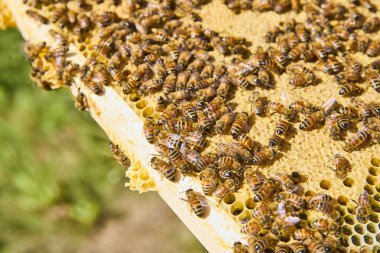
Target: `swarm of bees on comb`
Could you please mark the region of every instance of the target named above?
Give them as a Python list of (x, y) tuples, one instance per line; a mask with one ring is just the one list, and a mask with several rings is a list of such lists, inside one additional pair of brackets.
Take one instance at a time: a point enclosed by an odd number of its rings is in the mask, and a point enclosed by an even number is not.
[[(368, 185), (355, 196), (334, 198), (326, 191), (316, 192), (309, 190), (308, 182), (315, 172), (294, 168), (290, 171), (274, 169), (291, 151), (294, 137), (315, 133), (327, 135), (336, 150), (323, 170), (332, 171), (336, 180), (351, 188), (354, 161), (347, 158), (352, 154), (370, 149), (378, 153), (380, 140), (380, 21), (376, 5), (368, 1), (348, 1), (344, 4), (323, 0), (301, 2), (297, 0), (223, 1), (225, 5), (236, 14), (243, 12), (304, 15), (304, 22), (294, 18), (279, 23), (261, 37), (266, 42), (256, 47), (246, 38), (223, 34), (204, 26), (199, 10), (212, 3), (204, 0), (163, 0), (159, 1), (85, 0), (58, 1), (44, 0), (24, 0), (29, 7), (25, 14), (40, 23), (51, 25), (50, 35), (55, 41), (54, 45), (26, 43), (25, 52), (32, 66), (31, 78), (42, 88), (49, 89), (67, 86), (79, 88), (74, 104), (81, 111), (89, 109), (88, 101), (76, 79), (98, 96), (102, 96), (105, 91), (104, 86), (112, 86), (125, 97), (140, 97), (154, 105), (154, 110), (144, 115), (144, 133), (148, 142), (155, 146), (158, 154), (151, 159), (151, 166), (169, 183), (180, 184), (183, 177), (198, 178), (202, 189), (187, 189), (183, 196), (196, 216), (206, 220), (208, 201), (217, 201), (221, 206), (228, 204), (231, 195), (247, 194), (246, 213), (235, 209), (241, 227), (242, 241), (229, 246), (233, 252), (377, 252), (380, 239), (378, 214), (380, 210), (380, 184), (376, 185), (380, 161), (374, 157), (367, 179)], [(326, 75), (331, 83), (325, 88), (333, 92), (334, 96), (326, 98), (319, 104), (302, 99), (284, 102), (273, 98), (272, 93), (284, 87), (291, 93), (306, 94), (310, 88), (324, 85)], [(125, 167), (129, 167), (129, 161), (117, 144), (111, 143), (110, 148), (116, 159)], [(86, 56), (86, 62), (82, 64), (70, 62), (71, 44)], [(320, 185), (323, 190), (330, 190), (329, 180), (322, 180)], [(279, 87), (281, 78), (286, 78), (285, 86)], [(256, 130), (261, 121), (266, 129)], [(54, 65), (53, 73), (45, 65)], [(364, 236), (363, 225), (369, 231)]]

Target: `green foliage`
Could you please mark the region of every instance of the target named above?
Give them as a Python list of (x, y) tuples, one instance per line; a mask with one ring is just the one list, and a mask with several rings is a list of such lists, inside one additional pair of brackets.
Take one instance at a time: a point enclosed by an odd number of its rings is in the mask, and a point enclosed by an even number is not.
[(52, 91), (41, 91), (29, 79), (29, 66), (22, 52), (22, 38), (16, 30), (8, 30), (0, 33), (0, 157), (0, 252), (23, 252), (30, 247), (43, 248), (39, 243), (46, 245), (47, 241), (41, 242), (35, 241), (34, 237), (47, 238), (52, 234), (69, 234), (76, 241), (106, 213), (108, 202), (112, 201), (123, 189), (123, 169), (110, 159), (108, 149), (107, 138), (101, 129), (97, 127), (87, 113), (79, 113), (73, 107), (73, 101), (66, 90)]

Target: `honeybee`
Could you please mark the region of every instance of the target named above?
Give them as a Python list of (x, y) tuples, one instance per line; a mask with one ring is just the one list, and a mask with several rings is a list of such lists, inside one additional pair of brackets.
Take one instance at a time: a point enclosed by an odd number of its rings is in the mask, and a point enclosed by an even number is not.
[(348, 106), (344, 107), (340, 107), (338, 110), (338, 113), (348, 118), (350, 122), (351, 121), (354, 122), (356, 121), (358, 117), (356, 109), (352, 107)]
[(303, 44), (299, 44), (294, 47), (290, 47), (292, 48), (289, 52), (288, 56), (289, 60), (294, 61), (298, 61), (302, 53), (303, 52), (307, 49), (306, 45), (302, 43)]
[(199, 193), (193, 190), (194, 189), (189, 189), (185, 192), (187, 200), (187, 201), (190, 207), (195, 214), (196, 215), (200, 218), (204, 218), (206, 214), (206, 208), (208, 205), (205, 198)]
[(277, 244), (275, 248), (275, 253), (290, 253), (291, 251), (290, 247), (288, 245), (284, 244)]
[(373, 17), (368, 19), (367, 19), (365, 23), (363, 25), (362, 29), (367, 33), (372, 33), (377, 32), (380, 28), (380, 19), (377, 17)]
[(287, 192), (280, 192), (275, 196), (275, 200), (278, 201), (282, 200), (285, 201), (294, 207), (298, 209), (302, 209), (306, 208), (307, 204), (306, 200), (302, 197), (296, 194)]
[(276, 218), (271, 228), (271, 233), (277, 237), (278, 238), (279, 238), (283, 237), (284, 232), (286, 233), (288, 232), (286, 231), (293, 230), (296, 224), (300, 222), (300, 219), (297, 217), (284, 215), (284, 216)]
[(313, 237), (313, 233), (310, 229), (306, 228), (302, 228), (295, 230), (292, 236), (294, 240), (298, 241), (302, 241)]
[(347, 175), (348, 171), (349, 173), (351, 169), (349, 161), (344, 157), (339, 154), (335, 154), (332, 160), (334, 167), (335, 165), (335, 170), (334, 168), (330, 168), (335, 172), (335, 176), (339, 179), (344, 179)]
[(233, 179), (228, 179), (222, 183), (218, 185), (212, 194), (212, 196), (213, 196), (221, 201), (226, 195), (226, 194), (235, 190), (235, 183)]
[(230, 112), (232, 113), (229, 113), (222, 115), (218, 121), (215, 124), (214, 128), (216, 133), (220, 134), (224, 132), (227, 128), (227, 127), (233, 123), (238, 113), (234, 112)]
[(307, 248), (309, 252), (318, 253), (329, 252), (328, 250), (327, 252), (323, 244), (320, 242), (312, 240), (307, 246)]
[(233, 253), (248, 253), (248, 251), (247, 246), (244, 245), (240, 242), (235, 242), (233, 246)]
[(219, 96), (223, 98), (225, 98), (229, 95), (228, 94), (230, 87), (230, 81), (226, 78), (221, 78), (220, 81), (219, 85), (217, 89), (217, 96)]
[(304, 243), (298, 242), (292, 242), (289, 246), (292, 251), (292, 252), (297, 253), (302, 253), (306, 252), (306, 248), (305, 247), (303, 244)]
[(251, 218), (250, 220), (245, 223), (242, 224), (241, 233), (246, 234), (250, 236), (257, 236), (261, 229), (261, 225), (260, 224), (255, 218)]
[(183, 115), (191, 121), (194, 122), (198, 121), (197, 120), (197, 114), (195, 109), (191, 103), (183, 104), (182, 104), (180, 108), (182, 112)]
[(241, 112), (236, 115), (235, 119), (232, 124), (231, 129), (231, 136), (232, 134), (233, 138), (236, 138), (241, 134), (245, 133), (248, 129), (248, 125), (249, 117), (248, 113), (244, 112)]
[(340, 85), (339, 88), (339, 95), (343, 96), (356, 95), (361, 94), (363, 91), (364, 90), (355, 84), (353, 83), (345, 83), (347, 84)]
[(273, 147), (280, 146), (284, 141), (284, 139), (276, 134), (274, 134), (269, 138), (268, 143), (269, 147), (275, 148)]
[(346, 139), (345, 143), (342, 148), (343, 148), (343, 150), (350, 153), (355, 150), (359, 148), (364, 142), (370, 138), (370, 134), (368, 130), (366, 128), (362, 128), (354, 135)]
[(150, 117), (146, 117), (144, 122), (143, 129), (144, 134), (147, 140), (150, 144), (153, 144), (156, 136), (158, 133), (158, 129), (156, 129), (153, 118)]
[(198, 161), (200, 157), (200, 153), (197, 151), (187, 147), (187, 143), (185, 142), (184, 141), (181, 145), (180, 150), (181, 155), (182, 153), (182, 158), (189, 163), (194, 166), (196, 166), (198, 165)]
[(255, 208), (252, 212), (252, 217), (256, 218), (260, 223), (260, 224), (264, 226), (271, 223), (272, 222), (271, 218), (271, 214), (272, 210), (271, 205), (267, 202), (262, 202), (261, 204), (256, 207)]
[(260, 95), (256, 92), (254, 92), (252, 96), (249, 98), (249, 102), (251, 102), (251, 110), (254, 111), (256, 116), (260, 116), (261, 117), (265, 115), (266, 108), (266, 100), (264, 97), (258, 96)]
[(325, 233), (325, 234), (329, 233), (334, 234), (339, 234), (340, 232), (340, 227), (338, 223), (332, 220), (330, 220), (323, 218), (319, 218), (314, 220), (310, 223), (310, 227), (314, 229), (315, 229), (326, 232)]
[(300, 125), (299, 128), (301, 130), (309, 130), (313, 127), (318, 123), (322, 122), (325, 118), (325, 117), (322, 111), (317, 111), (307, 116), (302, 120)]
[(275, 132), (278, 136), (285, 135), (288, 130), (290, 126), (290, 123), (288, 121), (284, 120), (282, 120), (280, 119), (277, 123), (276, 121)]
[(209, 167), (205, 169), (200, 173), (199, 177), (201, 181), (201, 184), (203, 192), (205, 195), (209, 195), (213, 193), (216, 188), (218, 184), (217, 175), (214, 169), (213, 169)]
[(359, 195), (358, 199), (357, 206), (355, 211), (357, 220), (362, 223), (365, 223), (367, 220), (370, 213), (371, 202), (371, 198), (367, 191), (365, 190)]
[(266, 88), (271, 88), (273, 84), (273, 77), (271, 73), (271, 72), (266, 69), (261, 68), (258, 72), (258, 77), (260, 81), (260, 84)]
[(169, 148), (169, 160), (172, 165), (176, 168), (180, 170), (183, 175), (187, 175), (191, 172), (189, 164), (182, 158), (182, 153), (173, 148)]
[(366, 55), (368, 55), (370, 57), (377, 57), (380, 53), (380, 43), (376, 41), (370, 41), (366, 50)]
[(245, 181), (248, 185), (252, 191), (256, 191), (260, 189), (266, 181), (266, 178), (261, 172), (253, 170), (254, 169), (250, 168), (246, 170), (245, 169), (244, 175)]
[(168, 163), (156, 157), (153, 157), (151, 160), (152, 167), (159, 172), (160, 175), (164, 177), (173, 182), (175, 181), (176, 177), (176, 169)]
[(338, 240), (335, 236), (331, 235), (328, 235), (324, 240), (323, 244), (324, 248), (325, 251), (323, 252), (332, 252), (337, 248), (338, 244)]
[(26, 11), (26, 14), (33, 19), (43, 24), (48, 24), (49, 22), (49, 20), (45, 17), (35, 11), (29, 9), (29, 10)]
[(289, 176), (283, 173), (277, 173), (273, 175), (272, 178), (281, 184), (281, 188), (282, 186), (284, 190), (291, 191), (294, 189), (295, 185), (294, 183)]
[(198, 132), (189, 132), (185, 138), (184, 138), (186, 142), (192, 146), (197, 148), (201, 148), (205, 147), (206, 143), (206, 142), (202, 134)]
[(272, 29), (274, 30), (270, 30), (265, 34), (264, 38), (267, 44), (268, 43), (272, 43), (276, 42), (276, 40), (277, 36), (283, 33), (283, 32), (279, 27), (275, 27), (275, 28)]
[(252, 138), (245, 134), (240, 134), (238, 138), (239, 143), (244, 146), (244, 147), (250, 151), (255, 152), (260, 148), (260, 144), (252, 139)]
[(376, 92), (380, 93), (380, 74), (373, 73), (369, 75), (368, 79), (372, 87)]
[(330, 131), (329, 136), (334, 140), (339, 140), (341, 137), (341, 129), (347, 129), (348, 125), (349, 127), (349, 122), (347, 118), (343, 116), (331, 115), (326, 118), (326, 122), (327, 128)]
[(110, 150), (114, 157), (118, 162), (119, 163), (123, 165), (126, 170), (131, 164), (131, 163), (129, 159), (120, 149), (118, 145), (111, 142), (110, 142), (109, 146)]
[(271, 161), (277, 157), (277, 153), (276, 149), (272, 148), (266, 148), (254, 154), (254, 155), (252, 158), (252, 164), (256, 165), (260, 165)]
[(270, 179), (268, 180), (266, 180), (262, 186), (256, 191), (254, 192), (254, 196), (253, 198), (254, 202), (260, 202), (268, 200), (271, 197), (277, 192), (278, 188), (277, 184), (272, 180)]
[(168, 157), (169, 155), (169, 148), (164, 144), (160, 142), (156, 142), (154, 145), (155, 148), (157, 152), (161, 155), (165, 157)]
[(318, 203), (323, 202), (328, 202), (333, 201), (333, 199), (330, 195), (324, 194), (318, 194), (314, 196), (309, 200), (309, 205), (311, 208), (315, 208)]
[(295, 115), (296, 115), (296, 111), (294, 111), (288, 108), (284, 105), (278, 102), (270, 102), (269, 105), (269, 107), (272, 112), (271, 114), (278, 113), (284, 115), (286, 120), (290, 120), (294, 119)]
[(78, 90), (78, 93), (76, 97), (75, 98), (75, 106), (79, 111), (83, 111), (89, 108), (88, 101), (86, 95)]
[(260, 237), (255, 241), (253, 247), (257, 253), (263, 253), (272, 248), (276, 245), (277, 241), (277, 240), (273, 238), (269, 235), (264, 235), (266, 236)]
[(196, 172), (200, 172), (201, 171), (214, 162), (219, 156), (218, 154), (209, 152), (207, 153), (202, 152), (197, 161), (196, 166)]
[(162, 125), (166, 122), (173, 118), (176, 118), (178, 116), (178, 112), (177, 107), (173, 104), (169, 104), (166, 108), (162, 113), (158, 121), (158, 125)]
[(380, 118), (380, 103), (374, 102), (370, 102), (369, 105), (370, 105), (372, 114), (375, 115)]

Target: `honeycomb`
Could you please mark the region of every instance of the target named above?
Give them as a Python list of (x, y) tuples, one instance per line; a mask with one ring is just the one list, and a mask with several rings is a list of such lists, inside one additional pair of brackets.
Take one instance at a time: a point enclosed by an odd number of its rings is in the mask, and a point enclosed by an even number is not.
[(9, 10), (5, 2), (4, 1), (0, 1), (0, 30), (3, 30), (9, 27), (13, 27), (15, 26), (15, 22), (10, 11)]
[[(293, 124), (286, 138), (286, 143), (281, 148), (282, 157), (269, 166), (260, 169), (265, 175), (269, 176), (279, 172), (290, 174), (295, 170), (306, 177), (306, 182), (302, 183), (305, 188), (305, 196), (313, 196), (317, 193), (327, 193), (337, 200), (342, 223), (343, 233), (340, 239), (340, 251), (355, 252), (375, 252), (379, 251), (380, 235), (379, 213), (380, 209), (380, 150), (378, 145), (367, 146), (359, 151), (348, 153), (342, 150), (342, 141), (332, 141), (322, 127), (311, 131), (296, 131), (297, 124)], [(243, 37), (253, 43), (249, 49), (253, 50), (260, 45), (265, 45), (264, 34), (280, 22), (285, 22), (293, 18), (300, 22), (305, 21), (305, 15), (292, 12), (279, 15), (272, 12), (261, 13), (245, 11), (238, 15), (231, 11), (220, 1), (213, 1), (201, 8), (198, 12), (202, 19), (202, 25), (225, 36), (232, 36)], [(288, 85), (289, 81), (289, 75), (275, 76), (276, 89), (260, 90), (263, 96), (288, 104), (292, 101), (303, 100), (319, 105), (334, 96), (340, 104), (347, 105), (350, 99), (337, 95), (338, 90), (330, 88), (335, 78), (316, 71), (317, 77), (321, 80), (318, 85), (301, 88), (293, 88)], [(219, 205), (227, 212), (237, 224), (249, 218), (252, 211), (257, 205), (250, 196), (249, 191), (245, 188), (237, 192), (226, 194)], [(127, 170), (126, 174), (129, 178), (128, 186), (132, 189), (143, 191), (156, 189), (157, 175), (151, 175), (151, 171), (131, 152), (125, 150), (133, 165)], [(152, 117), (157, 118), (160, 113), (155, 111), (157, 95), (146, 97), (135, 93), (124, 95), (121, 88), (115, 84), (114, 88), (118, 93), (140, 118)], [(280, 117), (275, 114), (267, 117), (256, 119), (249, 132), (257, 142), (265, 143), (273, 132), (275, 123)], [(371, 196), (371, 212), (366, 223), (358, 222), (354, 213), (356, 205), (353, 201), (365, 189)], [(332, 163), (331, 159), (337, 152), (342, 153), (350, 162), (352, 170), (344, 180), (337, 179), (333, 171), (328, 168)], [(78, 49), (84, 57), (89, 58), (95, 54), (97, 42), (88, 38), (84, 41), (72, 35), (70, 40)], [(238, 111), (251, 111), (251, 106), (249, 100), (251, 94), (239, 88), (230, 102), (236, 102)], [(105, 9), (116, 12), (120, 17), (127, 16), (129, 12), (124, 12), (127, 8), (122, 5), (127, 3), (123, 2), (120, 8), (108, 7), (107, 3), (98, 5), (94, 11), (101, 11)], [(369, 87), (361, 97), (366, 102), (379, 101), (379, 94)], [(216, 143), (232, 141), (232, 137), (223, 135), (209, 139), (210, 143), (209, 149), (214, 149)], [(356, 55), (365, 66), (374, 60), (361, 55)], [(196, 183), (190, 182), (193, 188), (199, 189)], [(119, 144), (126, 150), (129, 144)], [(372, 39), (380, 39), (378, 32)], [(364, 9), (364, 13), (368, 15), (374, 15)], [(223, 60), (218, 55), (214, 55), (217, 60)], [(187, 185), (185, 180), (179, 184)], [(293, 239), (284, 238), (285, 242)], [(312, 64), (305, 65), (312, 68)]]

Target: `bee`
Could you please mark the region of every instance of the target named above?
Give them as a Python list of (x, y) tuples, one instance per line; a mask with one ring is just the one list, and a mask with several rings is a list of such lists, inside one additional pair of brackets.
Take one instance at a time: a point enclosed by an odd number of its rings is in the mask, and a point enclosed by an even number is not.
[(163, 92), (166, 96), (175, 91), (176, 89), (177, 76), (173, 74), (171, 74), (166, 77), (166, 78), (163, 85)]
[(254, 111), (256, 116), (260, 116), (261, 117), (265, 115), (266, 107), (265, 109), (266, 104), (266, 100), (264, 97), (258, 96), (260, 95), (256, 92), (254, 92), (252, 96), (249, 98), (249, 102), (251, 102), (251, 110)]
[(123, 91), (124, 94), (128, 94), (132, 93), (133, 89), (134, 90), (140, 85), (139, 82), (136, 81), (132, 79), (128, 79), (127, 82), (123, 83), (122, 87)]
[(284, 190), (291, 191), (294, 189), (295, 185), (294, 183), (289, 176), (283, 173), (277, 173), (272, 176), (272, 177), (275, 181), (279, 182), (284, 189)]
[(280, 145), (284, 142), (284, 139), (277, 135), (278, 134), (274, 134), (269, 138), (268, 143), (269, 147), (272, 147), (273, 148)]
[(290, 47), (287, 39), (286, 36), (283, 36), (278, 38), (277, 44), (281, 52), (287, 54), (291, 49), (291, 47)]
[(304, 52), (307, 48), (305, 44), (298, 44), (290, 50), (288, 56), (289, 60), (294, 61), (294, 62), (299, 60), (300, 57), (302, 52)]
[(290, 247), (288, 245), (284, 244), (277, 244), (275, 248), (275, 253), (290, 253), (291, 251)]
[(344, 157), (339, 154), (335, 154), (332, 160), (333, 164), (335, 168), (330, 168), (335, 172), (335, 176), (339, 179), (344, 179), (347, 175), (347, 173), (351, 170), (349, 161)]
[(267, 44), (268, 43), (272, 43), (276, 42), (276, 40), (277, 36), (283, 33), (283, 32), (279, 27), (275, 27), (273, 30), (269, 30), (265, 35), (264, 38)]
[(372, 112), (371, 107), (371, 105), (362, 101), (359, 99), (352, 99), (353, 102), (358, 110), (359, 118), (365, 122), (366, 122), (369, 117), (371, 117)]
[(311, 208), (315, 208), (318, 203), (325, 202), (329, 202), (333, 200), (333, 199), (330, 195), (324, 194), (318, 194), (314, 196), (309, 200), (309, 205)]
[(380, 93), (380, 74), (373, 73), (369, 75), (368, 79), (372, 87), (376, 92)]
[(288, 108), (284, 105), (278, 102), (270, 102), (269, 105), (269, 107), (272, 112), (271, 114), (278, 113), (284, 115), (286, 120), (291, 120), (295, 117), (296, 113), (296, 111), (294, 111)]
[(252, 158), (252, 164), (256, 165), (260, 165), (271, 161), (277, 157), (277, 153), (276, 149), (272, 148), (266, 148), (254, 154), (254, 155)]
[(153, 118), (149, 117), (146, 117), (144, 123), (143, 128), (144, 134), (147, 140), (150, 144), (153, 144), (156, 136), (158, 133), (158, 132), (155, 126)]
[(269, 235), (265, 235), (264, 237), (260, 237), (256, 240), (255, 241), (254, 246), (255, 252), (260, 253), (266, 252), (266, 250), (268, 250), (272, 248), (276, 245), (277, 241), (277, 240), (273, 238)]
[(302, 120), (300, 125), (299, 128), (301, 130), (309, 130), (318, 123), (322, 122), (325, 118), (325, 117), (322, 111), (317, 111), (307, 116)]
[(316, 229), (321, 231), (325, 231), (326, 233), (339, 234), (340, 227), (338, 223), (334, 221), (323, 218), (317, 218), (310, 223), (310, 227), (313, 229)]
[(240, 134), (242, 134), (248, 130), (248, 125), (249, 117), (248, 113), (244, 112), (241, 112), (236, 115), (235, 119), (232, 124), (231, 129), (231, 136), (232, 134), (233, 138), (237, 138)]
[(371, 198), (367, 191), (365, 190), (359, 195), (357, 205), (358, 205), (355, 211), (357, 220), (362, 223), (364, 223), (367, 221), (369, 213), (370, 213), (371, 202)]
[(253, 210), (252, 211), (252, 217), (256, 218), (260, 223), (261, 224), (264, 226), (271, 223), (272, 222), (271, 217), (272, 208), (270, 204), (267, 202), (263, 202)]
[(221, 78), (226, 74), (227, 70), (226, 66), (223, 64), (219, 64), (217, 65), (216, 65), (213, 73), (213, 77), (215, 80), (219, 80)]
[(178, 112), (177, 107), (173, 104), (169, 104), (166, 108), (162, 113), (158, 121), (158, 125), (163, 125), (163, 124), (171, 119), (176, 118), (178, 116)]
[(119, 163), (123, 165), (126, 170), (129, 166), (130, 168), (131, 163), (129, 159), (120, 149), (118, 145), (111, 142), (110, 142), (109, 146), (110, 150), (114, 157), (117, 161)]
[(104, 93), (104, 89), (103, 85), (99, 82), (96, 82), (91, 79), (93, 78), (87, 78), (83, 80), (84, 82), (91, 91), (97, 95), (103, 95)]
[(155, 148), (157, 152), (161, 155), (165, 157), (168, 157), (169, 155), (169, 148), (164, 144), (160, 142), (156, 142), (154, 145)]
[(288, 216), (284, 215), (285, 216), (278, 217), (274, 222), (272, 225), (271, 229), (271, 233), (276, 236), (276, 237), (281, 239), (283, 237), (284, 231), (286, 234), (289, 229), (293, 230), (296, 224), (300, 222), (300, 219), (297, 217), (292, 216)]
[(186, 68), (189, 64), (191, 61), (193, 57), (192, 53), (189, 51), (181, 51), (179, 55), (177, 62), (178, 60), (178, 65), (182, 71), (183, 70), (186, 69)]
[(204, 100), (209, 100), (213, 98), (217, 95), (217, 90), (212, 86), (213, 87), (209, 87), (204, 89), (199, 90), (196, 92), (196, 96), (203, 99)]
[(238, 140), (240, 144), (250, 151), (255, 152), (260, 148), (260, 144), (253, 140), (252, 138), (245, 134), (242, 134), (238, 136)]
[(185, 138), (184, 138), (187, 143), (193, 146), (198, 148), (202, 148), (205, 147), (206, 143), (206, 142), (202, 134), (197, 132), (189, 132)]
[(372, 102), (370, 102), (369, 105), (371, 108), (371, 110), (372, 114), (378, 116), (376, 117), (380, 117), (380, 103)]
[(326, 118), (326, 122), (327, 126), (330, 131), (330, 136), (333, 140), (337, 140), (341, 138), (341, 130), (345, 130), (348, 128), (349, 124), (349, 119), (343, 115), (342, 115), (335, 114), (331, 115)]
[(75, 106), (79, 111), (83, 111), (89, 108), (88, 100), (87, 99), (86, 95), (78, 90), (78, 92), (75, 98)]
[(253, 198), (254, 202), (260, 202), (268, 200), (271, 197), (276, 193), (278, 187), (276, 183), (272, 180), (268, 179), (270, 180), (266, 180), (262, 186), (256, 191), (254, 192), (254, 196)]
[(363, 25), (362, 29), (367, 33), (372, 33), (377, 32), (380, 28), (380, 19), (377, 17), (373, 17), (368, 19), (367, 19), (365, 23)]
[(218, 184), (217, 175), (214, 169), (213, 169), (209, 167), (200, 172), (199, 177), (201, 181), (201, 184), (203, 192), (206, 195), (211, 195), (214, 191), (216, 188)]
[(380, 55), (380, 43), (376, 41), (370, 41), (368, 45), (365, 53), (370, 57), (378, 57), (376, 56)]
[(266, 88), (271, 88), (273, 84), (273, 77), (271, 73), (271, 72), (266, 69), (261, 68), (258, 73), (258, 77), (260, 81), (260, 84), (264, 86)]
[(158, 96), (156, 104), (156, 108), (154, 109), (158, 112), (160, 112), (164, 111), (164, 110), (166, 107), (168, 103), (168, 100), (166, 99), (162, 96)]
[(248, 251), (247, 246), (244, 245), (240, 242), (235, 242), (233, 246), (233, 253), (248, 253)]
[(221, 116), (220, 118), (215, 124), (214, 128), (216, 133), (218, 134), (222, 134), (227, 128), (229, 126), (233, 123), (238, 113), (234, 112), (230, 112), (232, 113), (228, 113)]
[(305, 247), (302, 242), (292, 242), (289, 246), (292, 251), (292, 252), (297, 253), (303, 253), (307, 252)]
[(366, 128), (362, 128), (364, 129), (361, 129), (354, 135), (346, 139), (345, 143), (342, 148), (343, 148), (343, 150), (350, 153), (355, 150), (359, 148), (366, 140), (370, 138), (370, 134), (368, 130)]
[(302, 241), (313, 237), (313, 233), (310, 229), (306, 228), (302, 228), (295, 230), (292, 236), (294, 240), (298, 241)]
[(190, 207), (195, 214), (196, 215), (200, 218), (204, 218), (206, 214), (206, 210), (205, 210), (208, 205), (205, 199), (201, 194), (197, 192), (192, 189), (188, 189), (185, 193), (186, 195), (187, 201)]
[(152, 167), (159, 172), (160, 175), (164, 177), (173, 182), (175, 181), (176, 177), (176, 169), (168, 163), (156, 157), (153, 157), (151, 160)]
[(288, 121), (284, 120), (282, 120), (280, 119), (277, 123), (276, 121), (275, 132), (278, 136), (285, 135), (288, 130), (290, 126), (290, 123)]
[(299, 55), (300, 60), (303, 60), (305, 62), (312, 62), (316, 57), (316, 56), (313, 50), (307, 49), (305, 49), (305, 50), (301, 52), (300, 57)]
[(187, 175), (191, 173), (190, 167), (186, 161), (182, 158), (182, 153), (177, 150), (173, 148), (169, 148), (169, 160), (172, 165), (176, 168), (180, 170), (183, 175)]
[(200, 74), (202, 78), (208, 78), (212, 77), (215, 67), (213, 64), (207, 64), (209, 65), (205, 65), (201, 72), (201, 74)]
[(294, 74), (290, 75), (289, 84), (296, 87), (305, 87), (309, 85), (313, 85), (314, 84), (316, 79), (313, 73), (307, 73), (305, 74)]
[(226, 98), (228, 95), (229, 90), (230, 86), (230, 81), (226, 78), (221, 78), (220, 81), (219, 85), (217, 89), (217, 95), (223, 98)]
[(355, 122), (356, 121), (358, 117), (356, 109), (352, 107), (348, 106), (344, 107), (340, 107), (338, 110), (338, 113), (346, 117), (351, 121)]
[(37, 21), (43, 24), (48, 24), (49, 22), (49, 20), (47, 18), (40, 14), (32, 10), (27, 10), (26, 13), (28, 16)]
[(332, 202), (330, 201), (319, 201), (315, 206), (315, 208), (316, 210), (329, 216), (334, 212), (334, 206)]
[(338, 244), (338, 240), (335, 236), (331, 235), (328, 235), (324, 240), (323, 244), (324, 248), (325, 251), (323, 252), (332, 252), (337, 248)]
[(362, 93), (364, 91), (360, 87), (353, 83), (347, 83), (343, 85), (340, 85), (339, 88), (339, 95), (344, 96), (353, 95), (357, 95)]
[(248, 169), (244, 172), (244, 174), (245, 182), (247, 183), (249, 187), (252, 191), (256, 191), (260, 189), (266, 181), (266, 178), (261, 172), (253, 170), (252, 168)]
[(190, 121), (195, 122), (197, 121), (197, 116), (196, 111), (193, 106), (193, 105), (189, 103), (187, 104), (182, 104), (181, 106), (181, 110), (184, 116), (190, 120)]
[(213, 196), (221, 201), (226, 195), (228, 193), (232, 191), (234, 191), (235, 185), (235, 183), (233, 179), (227, 179), (227, 180), (217, 186), (217, 187), (212, 194), (212, 196)]
[(281, 192), (275, 196), (275, 200), (278, 201), (282, 200), (285, 201), (290, 204), (294, 207), (298, 209), (302, 209), (306, 208), (307, 204), (306, 200), (302, 197), (296, 194), (292, 193), (285, 192)]
[(251, 236), (257, 236), (261, 229), (261, 225), (259, 223), (255, 218), (251, 218), (251, 219), (242, 224), (241, 233)]
[(308, 252), (319, 253), (330, 252), (328, 251), (327, 251), (322, 243), (317, 241), (312, 240), (307, 246)]

